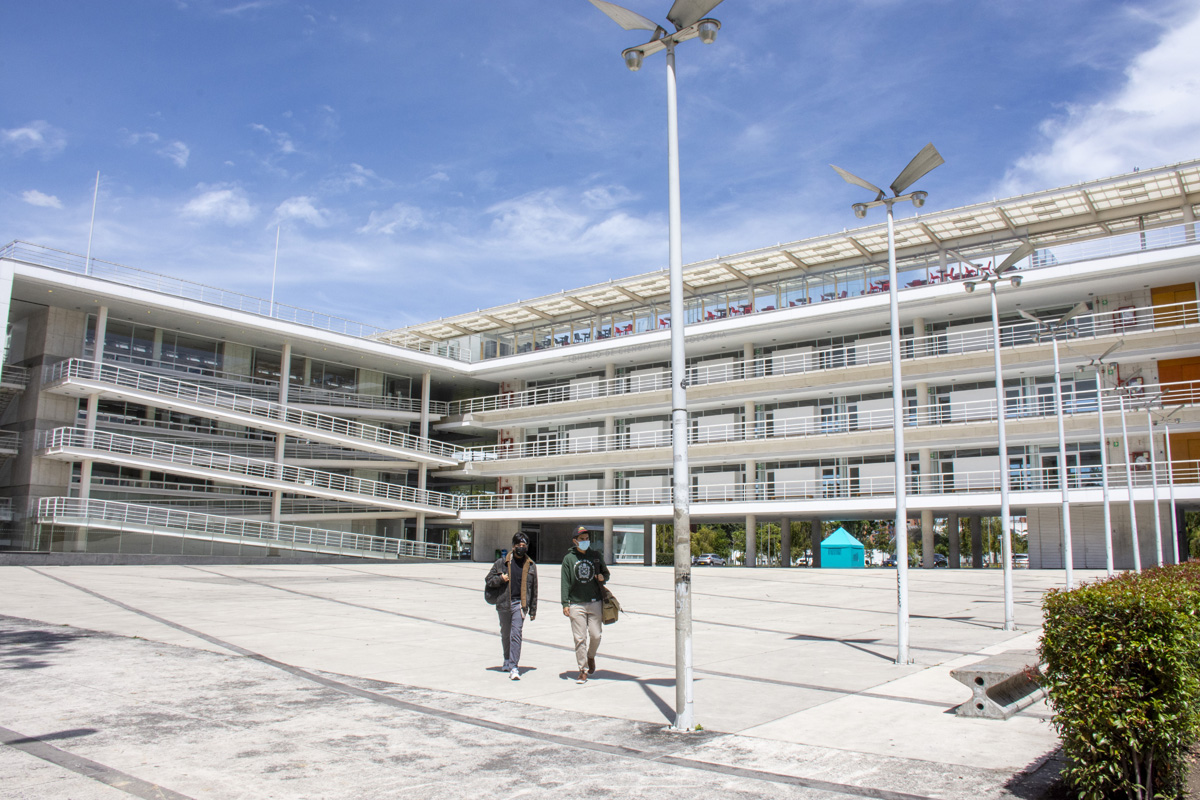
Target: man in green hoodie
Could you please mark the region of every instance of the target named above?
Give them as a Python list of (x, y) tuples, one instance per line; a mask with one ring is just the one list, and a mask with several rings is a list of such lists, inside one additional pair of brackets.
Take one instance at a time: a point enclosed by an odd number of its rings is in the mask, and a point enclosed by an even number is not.
[(589, 675), (595, 672), (595, 657), (602, 636), (602, 586), (610, 574), (601, 554), (590, 549), (590, 534), (586, 527), (579, 526), (572, 539), (574, 545), (564, 558), (561, 571), (561, 599), (564, 615), (570, 619), (579, 673), (576, 682), (580, 684), (586, 683)]

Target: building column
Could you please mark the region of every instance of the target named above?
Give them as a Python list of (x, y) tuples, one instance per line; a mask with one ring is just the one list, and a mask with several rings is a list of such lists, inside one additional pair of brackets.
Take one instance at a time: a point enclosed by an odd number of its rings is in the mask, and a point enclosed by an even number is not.
[[(932, 568), (935, 542), (933, 525), (934, 519), (932, 510), (925, 510), (920, 513), (922, 551), (922, 566), (926, 568)], [(924, 488), (932, 489), (931, 460), (929, 448), (919, 448), (918, 453), (918, 460), (920, 477)], [(918, 398), (922, 397), (920, 387), (918, 393)]]
[(912, 324), (914, 337), (913, 348), (913, 358), (921, 357), (927, 354), (925, 330), (926, 323), (924, 317), (915, 317)]
[(948, 567), (952, 569), (956, 569), (960, 567), (961, 554), (960, 539), (960, 527), (959, 516), (957, 512), (951, 512), (947, 514), (946, 527), (948, 538)]
[[(108, 306), (101, 306), (98, 311), (92, 361), (98, 372), (102, 364), (108, 316)], [(85, 501), (90, 498), (93, 462), (90, 458), (80, 462), (80, 484), (78, 494), (79, 499)], [(99, 393), (88, 395), (86, 409), (85, 428), (90, 435), (95, 431), (98, 413)], [(75, 550), (79, 552), (87, 552), (87, 527), (79, 527), (76, 532)], [(7, 326), (7, 315), (4, 320)]]
[(643, 562), (644, 566), (655, 566), (656, 562), (656, 555), (655, 526), (649, 521), (643, 522), (643, 543), (644, 557)]
[(926, 426), (930, 424), (931, 420), (930, 408), (928, 406), (928, 398), (929, 396), (928, 383), (924, 382), (918, 382), (915, 386), (915, 395), (916, 407), (915, 421), (918, 426)]
[(811, 551), (811, 566), (814, 568), (821, 568), (822, 564), (821, 553), (821, 542), (823, 538), (822, 530), (823, 526), (822, 520), (818, 518), (811, 521), (811, 531), (810, 535)]
[[(615, 564), (613, 525), (613, 518), (604, 518), (603, 523), (603, 552), (606, 564)], [(605, 492), (605, 497), (611, 501), (612, 491), (616, 488), (615, 471), (607, 468), (603, 473), (603, 483), (602, 487)], [(615, 418), (611, 415), (605, 417), (603, 431), (605, 438), (605, 450), (612, 444), (612, 437), (615, 433)], [(606, 364), (606, 375), (608, 369)]]
[(983, 567), (982, 521), (980, 514), (974, 514), (969, 517), (972, 557), (972, 568), (979, 569)]
[(745, 547), (744, 566), (753, 568), (757, 566), (757, 519), (755, 515), (747, 515), (745, 519)]
[(782, 556), (781, 563), (783, 567), (792, 567), (790, 557), (792, 546), (792, 541), (791, 522), (790, 518), (785, 517), (780, 520), (781, 534), (781, 552)]
[(1191, 202), (1185, 202), (1182, 208), (1183, 216), (1183, 220), (1185, 224), (1185, 241), (1190, 243), (1196, 241), (1196, 233), (1195, 216)]
[[(429, 408), (431, 384), (431, 371), (425, 371), (422, 376), (422, 383), (420, 405), (419, 427), (418, 436), (424, 439), (429, 438), (429, 421), (430, 413)], [(426, 541), (425, 521), (426, 517), (425, 512), (417, 511), (415, 519), (414, 539), (419, 542)], [(417, 470), (417, 489), (422, 494), (427, 488), (427, 474), (428, 466), (424, 463), (419, 463)]]
[[(92, 363), (98, 371), (102, 364), (108, 316), (108, 306), (101, 306), (98, 311), (96, 324)], [(81, 476), (78, 497), (82, 500), (89, 500), (90, 494), (93, 461), (89, 459), (81, 461)], [(97, 419), (100, 394), (88, 395), (86, 409), (85, 428), (89, 433), (95, 431)]]
[[(743, 363), (742, 368), (742, 378), (749, 378), (753, 376), (753, 368), (751, 364), (755, 356), (755, 347), (753, 343), (743, 343), (742, 359)], [(753, 302), (752, 296), (750, 301)]]
[[(290, 378), (291, 342), (283, 344), (281, 355), (278, 400), (279, 404), (284, 407), (286, 416)], [(276, 434), (275, 451), (274, 461), (277, 466), (277, 473), (281, 477), (286, 443), (286, 435), (281, 432)], [(278, 525), (281, 518), (282, 490), (275, 490), (272, 495), (270, 522)]]

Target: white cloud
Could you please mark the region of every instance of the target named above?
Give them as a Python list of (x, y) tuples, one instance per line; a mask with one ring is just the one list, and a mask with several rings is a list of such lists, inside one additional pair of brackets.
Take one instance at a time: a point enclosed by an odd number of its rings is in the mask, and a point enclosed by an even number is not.
[(1048, 185), (1061, 185), (1130, 171), (1134, 167), (1155, 166), (1195, 158), (1200, 137), (1200, 28), (1200, 9), (1190, 18), (1169, 27), (1155, 46), (1137, 56), (1125, 70), (1125, 83), (1110, 96), (1090, 105), (1069, 106), (1065, 115), (1048, 119), (1039, 126), (1045, 140), (1042, 145), (1019, 159), (1005, 176), (1001, 192), (1013, 195)]
[(0, 129), (0, 144), (18, 155), (23, 155), (29, 152), (36, 152), (46, 158), (62, 151), (66, 145), (66, 137), (63, 131), (42, 120), (36, 120), (22, 127), (9, 129)]
[(231, 226), (246, 224), (255, 218), (257, 212), (242, 189), (234, 187), (208, 189), (185, 204), (181, 212), (184, 217), (199, 221), (215, 221)]
[(659, 225), (633, 216), (614, 207), (629, 194), (621, 187), (595, 187), (576, 194), (563, 189), (541, 190), (493, 205), (488, 211), (493, 217), (489, 247), (502, 247), (528, 258), (553, 258), (584, 254), (621, 254), (646, 252), (647, 244), (657, 245), (662, 237)]
[(180, 141), (174, 141), (157, 151), (157, 154), (172, 161), (181, 168), (186, 167), (190, 156), (190, 149), (187, 145)]
[(421, 209), (404, 203), (396, 203), (391, 208), (384, 211), (373, 211), (369, 216), (367, 223), (356, 230), (361, 234), (371, 234), (392, 235), (399, 231), (411, 231), (427, 227)]
[(272, 130), (266, 126), (259, 123), (255, 123), (251, 125), (251, 129), (262, 133), (272, 140), (278, 152), (285, 155), (297, 152), (296, 147), (289, 134)]
[(327, 212), (319, 209), (314, 205), (313, 198), (305, 196), (295, 196), (284, 201), (276, 208), (274, 219), (276, 223), (288, 220), (295, 220), (302, 221), (319, 228), (327, 226), (329, 222)]
[(60, 209), (62, 208), (62, 203), (56, 196), (48, 195), (36, 190), (29, 190), (22, 193), (22, 200), (26, 203), (33, 206)]
[(142, 133), (132, 133), (127, 136), (127, 143), (131, 145), (137, 145), (144, 141), (152, 144), (156, 143), (160, 140), (160, 136), (154, 132), (146, 132)]

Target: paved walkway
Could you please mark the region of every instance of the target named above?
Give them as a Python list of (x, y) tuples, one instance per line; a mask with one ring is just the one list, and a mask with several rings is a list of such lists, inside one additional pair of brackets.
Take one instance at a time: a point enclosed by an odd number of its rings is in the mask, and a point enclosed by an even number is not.
[(1057, 745), (1044, 703), (1005, 722), (959, 719), (950, 710), (970, 694), (947, 673), (988, 653), (1035, 647), (1042, 592), (1062, 582), (1058, 571), (1015, 572), (1017, 632), (1003, 632), (999, 571), (910, 571), (913, 666), (895, 666), (895, 572), (700, 568), (694, 572), (696, 718), (706, 732), (682, 737), (664, 732), (674, 705), (672, 574), (670, 568), (615, 567), (612, 587), (628, 613), (606, 630), (594, 680), (577, 686), (569, 629), (557, 602), (557, 568), (543, 564), (541, 614), (528, 625), (521, 682), (502, 674), (495, 612), (481, 597), (486, 564), (452, 563), (407, 565), (0, 567), (0, 742), (0, 784), (11, 797), (371, 798), (546, 797), (813, 797), (932, 798), (1035, 797), (1048, 769), (1035, 772)]

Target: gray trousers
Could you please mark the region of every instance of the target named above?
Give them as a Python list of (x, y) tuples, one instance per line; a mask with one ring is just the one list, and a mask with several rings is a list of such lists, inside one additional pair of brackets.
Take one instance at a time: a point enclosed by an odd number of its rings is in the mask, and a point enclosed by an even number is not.
[(519, 599), (511, 600), (506, 596), (500, 599), (496, 605), (499, 618), (504, 661), (503, 666), (503, 671), (510, 671), (518, 667), (521, 653), (524, 616)]

